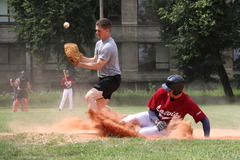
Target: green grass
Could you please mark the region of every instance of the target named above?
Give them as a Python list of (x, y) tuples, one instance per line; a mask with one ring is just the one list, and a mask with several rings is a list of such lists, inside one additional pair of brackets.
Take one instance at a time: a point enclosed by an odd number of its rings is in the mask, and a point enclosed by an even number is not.
[[(140, 105), (144, 106), (154, 93), (155, 89), (153, 85), (149, 85), (149, 89), (147, 90), (130, 90), (118, 91), (113, 94), (110, 102), (108, 103), (112, 106), (113, 105), (123, 105), (140, 106)], [(222, 88), (218, 87), (217, 89), (213, 90), (196, 90), (186, 89), (185, 92), (191, 96), (193, 100), (199, 104), (227, 104), (229, 103), (226, 97)], [(30, 105), (33, 107), (56, 107), (60, 102), (62, 94), (62, 90), (58, 90), (60, 91), (40, 92), (34, 92), (30, 94), (29, 93)], [(83, 104), (85, 103), (84, 99), (85, 93), (86, 95), (87, 90), (81, 90), (80, 92), (76, 89), (74, 93), (74, 97), (73, 98), (75, 106), (76, 108), (78, 104)], [(0, 94), (0, 101), (1, 107), (10, 107), (12, 103), (12, 99), (10, 94), (8, 93), (3, 93), (5, 94)], [(235, 104), (240, 104), (240, 90), (236, 89), (233, 89), (233, 90), (235, 97)]]
[[(62, 112), (58, 111), (57, 107), (40, 107), (42, 108), (34, 107), (29, 109), (29, 112), (21, 112), (13, 113), (10, 108), (0, 108), (0, 160), (44, 160), (80, 160), (113, 160), (111, 159), (124, 160), (128, 159), (135, 160), (157, 159), (172, 160), (226, 160), (236, 160), (240, 159), (240, 140), (224, 140), (202, 139), (153, 139), (131, 138), (117, 138), (111, 137), (107, 139), (101, 139), (83, 142), (76, 139), (76, 137), (69, 137), (63, 134), (47, 133), (37, 133), (29, 135), (31, 133), (21, 132), (14, 133), (16, 128), (14, 130), (8, 125), (13, 123), (20, 128), (26, 128), (30, 129), (36, 125), (45, 126), (57, 122), (66, 117), (79, 117), (83, 119), (87, 118), (86, 112), (87, 110), (86, 106), (84, 104), (74, 107), (72, 113), (65, 107)], [(200, 107), (208, 116), (211, 123), (211, 128), (239, 130), (240, 126), (239, 120), (240, 110), (239, 105), (205, 105)], [(143, 106), (112, 106), (113, 110), (126, 115), (143, 111), (146, 111), (147, 108)], [(186, 116), (186, 120), (190, 120), (194, 129), (198, 129), (202, 127), (201, 124), (195, 124), (190, 116)], [(73, 138), (71, 142), (68, 138)]]
[[(52, 144), (46, 145), (39, 145), (23, 144), (19, 143), (18, 145), (9, 143), (7, 145), (0, 142), (0, 146), (2, 149), (0, 150), (2, 158), (6, 160), (15, 159), (50, 159), (59, 160), (68, 159), (75, 160), (79, 159), (84, 160), (111, 160), (115, 159), (120, 160), (124, 160), (128, 159), (135, 160), (158, 159), (171, 160), (175, 159), (178, 160), (188, 160), (192, 159), (201, 160), (201, 159), (214, 160), (224, 159), (228, 160), (239, 159), (240, 157), (239, 153), (240, 145), (239, 141), (207, 140), (173, 140), (169, 139), (155, 140), (148, 140), (136, 138), (121, 139), (119, 138), (110, 138), (107, 140), (100, 140), (83, 143), (68, 144), (64, 145), (56, 146)], [(4, 146), (5, 153), (2, 151)], [(11, 140), (16, 141), (15, 138)], [(22, 140), (18, 138), (19, 142)]]

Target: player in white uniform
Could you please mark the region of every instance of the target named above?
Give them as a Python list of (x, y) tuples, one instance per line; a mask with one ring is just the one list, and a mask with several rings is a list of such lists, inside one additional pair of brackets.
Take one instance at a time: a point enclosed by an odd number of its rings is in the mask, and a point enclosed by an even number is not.
[(66, 73), (66, 77), (64, 76), (61, 80), (61, 85), (62, 85), (64, 89), (63, 90), (62, 98), (59, 106), (59, 111), (61, 111), (62, 110), (66, 100), (68, 97), (69, 105), (69, 110), (71, 111), (73, 107), (73, 91), (72, 87), (74, 83), (74, 81), (72, 77), (70, 77), (70, 74), (68, 70), (66, 70), (65, 73)]

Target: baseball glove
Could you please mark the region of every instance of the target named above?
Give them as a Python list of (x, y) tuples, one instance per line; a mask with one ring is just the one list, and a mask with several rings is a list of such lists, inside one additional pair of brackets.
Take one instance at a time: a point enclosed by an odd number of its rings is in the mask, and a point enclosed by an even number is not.
[(157, 120), (156, 122), (155, 120), (155, 124), (157, 128), (159, 131), (163, 131), (167, 126), (167, 123), (164, 121)]
[(73, 43), (66, 43), (64, 46), (65, 55), (67, 56), (69, 60), (72, 64), (76, 65), (80, 62), (83, 55), (79, 51), (77, 44)]

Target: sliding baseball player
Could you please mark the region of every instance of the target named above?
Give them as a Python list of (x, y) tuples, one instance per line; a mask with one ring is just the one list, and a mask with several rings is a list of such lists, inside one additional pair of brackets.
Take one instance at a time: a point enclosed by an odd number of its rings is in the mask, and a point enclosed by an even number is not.
[(163, 84), (161, 88), (157, 90), (147, 104), (148, 112), (143, 112), (127, 116), (122, 121), (128, 122), (132, 122), (137, 120), (141, 128), (140, 128), (138, 132), (143, 135), (149, 136), (154, 135), (162, 135), (167, 136), (169, 133), (166, 128), (173, 117), (183, 119), (187, 113), (188, 114), (191, 115), (195, 121), (195, 123), (201, 122), (203, 127), (204, 136), (209, 138), (210, 134), (210, 124), (209, 120), (202, 110), (199, 107), (187, 94), (183, 92), (184, 86), (184, 78), (179, 75), (172, 75), (167, 78), (167, 82)]

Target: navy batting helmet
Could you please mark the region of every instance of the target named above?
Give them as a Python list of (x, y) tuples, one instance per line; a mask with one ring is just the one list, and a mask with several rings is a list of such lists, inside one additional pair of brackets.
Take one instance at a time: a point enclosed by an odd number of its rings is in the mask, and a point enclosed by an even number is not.
[(182, 91), (184, 87), (184, 78), (182, 76), (178, 75), (172, 75), (168, 77), (166, 83), (162, 84), (162, 88), (163, 88), (168, 91)]

